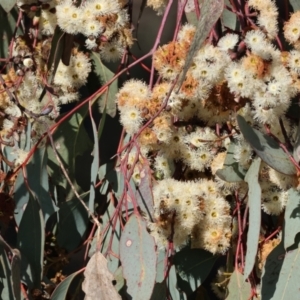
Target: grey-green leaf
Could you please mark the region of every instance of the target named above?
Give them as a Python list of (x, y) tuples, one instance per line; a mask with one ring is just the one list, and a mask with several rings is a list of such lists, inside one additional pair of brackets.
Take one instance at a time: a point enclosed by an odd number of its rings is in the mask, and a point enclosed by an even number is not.
[[(14, 33), (18, 17), (18, 10), (15, 6), (8, 14), (5, 10), (5, 8), (0, 6), (0, 18), (1, 22), (0, 31), (0, 36), (1, 40), (0, 47), (0, 57), (2, 58), (6, 58), (8, 57), (9, 45)], [(22, 35), (23, 33), (20, 27), (17, 30), (16, 34), (18, 35)], [(8, 9), (10, 5), (8, 5), (7, 8)], [(1, 5), (3, 1), (1, 0)], [(8, 1), (10, 0), (5, 0)]]
[(66, 299), (67, 293), (70, 286), (73, 280), (78, 274), (82, 273), (83, 269), (80, 270), (70, 275), (66, 278), (56, 287), (51, 296), (51, 300), (59, 300)]
[(21, 292), (20, 288), (21, 280), (21, 254), (19, 250), (17, 249), (12, 249), (12, 253), (13, 255), (11, 261), (11, 274), (13, 290), (14, 295), (16, 300), (20, 300), (21, 298)]
[(300, 286), (299, 276), (300, 262), (300, 248), (298, 247), (299, 239), (297, 241), (297, 246), (287, 252), (284, 248), (283, 241), (276, 247), (273, 250), (268, 256), (265, 263), (262, 278), (262, 286), (261, 291), (262, 299), (297, 299), (299, 294)]
[(196, 30), (193, 40), (192, 40), (190, 48), (184, 64), (182, 73), (181, 78), (178, 83), (179, 88), (185, 79), (186, 74), (192, 63), (192, 61), (196, 53), (201, 47), (203, 43), (213, 26), (221, 15), (224, 9), (224, 0), (212, 0), (210, 1), (206, 1), (202, 2), (201, 10), (201, 14), (200, 18), (197, 23)]
[(8, 299), (17, 300), (14, 296), (13, 287), (12, 280), (11, 282), (11, 277), (12, 273), (11, 272), (11, 268), (5, 249), (3, 244), (1, 242), (0, 247), (0, 280), (1, 284), (0, 295), (0, 299)]
[(8, 13), (15, 5), (17, 1), (18, 0), (1, 0), (1, 3), (0, 4), (4, 10)]
[[(238, 29), (239, 25), (237, 15), (228, 9), (224, 9), (223, 13), (221, 17), (222, 24), (224, 28), (228, 28), (234, 31), (235, 31)], [(232, 8), (232, 6), (229, 0), (225, 0), (225, 5), (230, 8)]]
[(61, 204), (58, 213), (59, 219), (58, 224), (58, 228), (57, 241), (60, 247), (64, 248), (70, 251), (74, 250), (80, 243), (82, 241), (83, 237), (86, 232), (89, 222), (88, 212), (86, 210), (83, 206), (78, 199), (72, 199), (74, 200), (67, 201)]
[(89, 205), (89, 209), (93, 214), (94, 210), (95, 196), (96, 195), (95, 191), (95, 187), (98, 173), (99, 165), (99, 148), (98, 133), (94, 119), (91, 116), (91, 121), (93, 134), (94, 140), (93, 157), (93, 161), (91, 167), (91, 173), (90, 186)]
[(236, 182), (243, 181), (246, 173), (247, 171), (241, 167), (239, 163), (234, 159), (234, 150), (237, 146), (236, 141), (232, 141), (229, 146), (227, 152), (225, 160), (222, 169), (217, 170), (216, 175), (226, 182)]
[(138, 300), (150, 299), (155, 282), (156, 272), (156, 252), (154, 240), (147, 230), (145, 221), (140, 216), (132, 215), (126, 224), (121, 236), (120, 245), (120, 258), (123, 268), (123, 272), (128, 288), (128, 292), (132, 297), (133, 299)]
[(250, 283), (245, 281), (242, 274), (236, 270), (231, 275), (229, 283), (227, 287), (229, 295), (225, 298), (228, 300), (248, 300), (251, 294), (251, 287)]
[(258, 156), (252, 163), (246, 175), (245, 180), (248, 184), (249, 191), (248, 192), (249, 219), (247, 239), (247, 248), (245, 265), (244, 272), (244, 278), (247, 279), (251, 272), (254, 266), (258, 248), (260, 230), (261, 218), (261, 188), (258, 179), (261, 160)]
[(177, 288), (177, 278), (176, 269), (174, 265), (170, 268), (170, 269), (167, 280), (167, 286), (173, 300), (186, 300), (187, 298), (187, 296)]
[[(107, 258), (108, 264), (108, 268), (111, 273), (114, 273), (119, 266), (119, 259), (109, 253), (112, 251), (115, 255), (119, 256), (119, 252), (121, 233), (121, 227), (119, 217), (115, 216), (117, 219), (113, 229), (113, 222), (112, 218), (115, 211), (115, 207), (109, 194), (108, 197), (109, 205), (105, 213), (102, 218), (103, 228), (109, 227), (108, 228), (104, 235), (103, 233), (103, 238), (101, 248), (101, 253), (108, 253)], [(96, 238), (95, 241), (96, 243)]]
[(288, 175), (292, 175), (296, 174), (296, 170), (294, 166), (290, 160), (288, 154), (284, 152), (277, 142), (271, 137), (251, 127), (242, 116), (238, 115), (237, 120), (239, 127), (245, 139), (251, 146), (260, 158), (267, 164), (272, 168), (281, 173)]
[(44, 248), (45, 238), (45, 230), (43, 214), (39, 203), (37, 198), (30, 192), (30, 196), (21, 220), (19, 227), (17, 239), (18, 249), (20, 250), (22, 257), (25, 255), (31, 267), (33, 275), (33, 283), (36, 288), (39, 288), (41, 283), (43, 267)]
[[(107, 91), (102, 95), (98, 98), (99, 108), (99, 110), (102, 114), (105, 108), (106, 109), (106, 113), (112, 117), (116, 116), (116, 95), (118, 91), (118, 82), (116, 78), (109, 86)], [(100, 58), (99, 54), (92, 52), (91, 55), (91, 60), (93, 61), (94, 65), (94, 71), (99, 79), (102, 85), (106, 84), (107, 82), (113, 78), (115, 74), (108, 69), (103, 63)]]
[(296, 189), (292, 188), (288, 191), (288, 200), (285, 212), (285, 216), (284, 221), (285, 219), (284, 234), (283, 240), (284, 242), (284, 248), (286, 249), (290, 247), (295, 244), (295, 239), (296, 235), (300, 232), (300, 193)]
[[(57, 208), (52, 200), (50, 196), (49, 189), (49, 181), (47, 169), (47, 153), (44, 147), (36, 150), (31, 160), (26, 166), (26, 170), (29, 175), (27, 179), (29, 186), (39, 200), (44, 217), (45, 221), (57, 210)], [(22, 218), (24, 205), (28, 202), (29, 196), (29, 192), (25, 183), (24, 178), (20, 172), (15, 185), (15, 197), (16, 202), (15, 217), (17, 224), (19, 224)]]
[[(82, 124), (87, 113), (88, 106), (85, 105), (67, 119), (64, 123), (60, 125), (53, 135), (54, 144), (62, 162), (67, 169), (71, 180), (79, 193), (83, 192), (75, 180), (75, 176), (78, 166), (76, 169), (76, 159), (82, 154), (92, 150), (92, 144), (87, 132)], [(70, 199), (75, 196), (60, 168), (60, 166), (56, 159), (55, 154), (51, 146), (48, 146), (48, 170), (54, 185), (58, 185), (63, 187), (65, 193), (64, 198)], [(91, 175), (83, 173), (84, 169), (81, 167), (79, 176), (88, 178)], [(85, 163), (88, 164), (89, 160), (85, 158)]]
[(295, 12), (300, 10), (300, 2), (297, 0), (290, 0), (289, 2), (292, 7), (293, 7), (293, 11)]
[[(201, 249), (190, 249), (189, 247), (185, 247), (185, 248), (176, 253), (174, 257), (174, 264), (176, 268), (177, 273), (181, 278), (184, 281), (190, 286), (190, 292), (194, 292), (204, 281), (209, 274), (215, 262), (218, 257), (213, 255), (209, 252)], [(190, 295), (186, 289), (187, 296)]]

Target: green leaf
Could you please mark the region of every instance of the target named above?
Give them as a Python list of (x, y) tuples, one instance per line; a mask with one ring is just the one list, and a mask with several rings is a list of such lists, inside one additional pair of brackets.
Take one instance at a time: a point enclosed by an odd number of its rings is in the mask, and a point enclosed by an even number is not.
[(185, 247), (174, 255), (174, 264), (176, 268), (177, 273), (181, 278), (189, 287), (189, 289), (182, 288), (186, 293), (188, 297), (192, 291), (193, 292), (204, 282), (206, 278), (209, 274), (215, 262), (218, 257), (213, 255), (209, 252), (201, 249), (190, 249), (189, 247)]
[[(225, 31), (227, 27), (228, 28), (234, 31), (238, 30), (239, 26), (238, 18), (237, 17), (234, 13), (227, 9), (224, 9), (223, 13), (221, 17), (222, 24), (224, 28)], [(229, 0), (225, 0), (225, 5), (228, 7), (232, 8), (232, 6)]]
[[(18, 17), (18, 10), (15, 6), (8, 14), (5, 10), (7, 9), (2, 6), (2, 8), (0, 5), (0, 18), (1, 22), (0, 31), (0, 36), (1, 40), (0, 47), (0, 57), (2, 58), (6, 58), (8, 57), (9, 45), (14, 33), (15, 28)], [(23, 31), (19, 28), (18, 27), (16, 34), (17, 35), (22, 35)], [(9, 3), (9, 0), (6, 0), (7, 3)], [(7, 8), (9, 8), (9, 5), (6, 5)], [(2, 3), (4, 1), (1, 1), (1, 5)], [(14, 0), (11, 2), (16, 1)], [(1, 62), (0, 65), (2, 64)]]
[(186, 294), (181, 291), (178, 290), (177, 285), (177, 277), (176, 270), (174, 265), (172, 265), (172, 267), (170, 269), (167, 280), (167, 286), (170, 294), (172, 298), (172, 300), (186, 300), (187, 298)]
[(56, 26), (55, 31), (52, 38), (50, 52), (47, 63), (47, 68), (49, 72), (53, 65), (53, 70), (49, 78), (49, 83), (51, 83), (51, 82), (54, 77), (61, 58), (63, 52), (64, 46), (64, 38), (65, 32), (61, 30), (59, 26)]
[(252, 163), (246, 175), (245, 180), (248, 184), (249, 191), (248, 192), (249, 218), (249, 222), (247, 238), (247, 248), (245, 265), (244, 272), (244, 278), (247, 279), (252, 271), (254, 266), (258, 248), (260, 231), (261, 217), (261, 188), (258, 180), (261, 161), (261, 159), (257, 157)]
[(101, 118), (98, 128), (98, 138), (100, 141), (100, 139), (102, 135), (105, 123), (106, 117), (106, 108), (105, 106), (101, 117)]
[(292, 7), (293, 7), (293, 11), (295, 12), (300, 10), (300, 2), (297, 0), (290, 0), (289, 2)]
[[(108, 228), (104, 235), (102, 232), (103, 238), (101, 248), (101, 253), (107, 253), (108, 268), (111, 273), (114, 273), (119, 266), (119, 260), (115, 256), (110, 254), (111, 250), (115, 255), (119, 256), (119, 249), (121, 234), (121, 227), (119, 218), (116, 214), (117, 220), (114, 226), (112, 218), (115, 211), (115, 207), (112, 201), (110, 201), (110, 194), (108, 196), (109, 205), (105, 213), (102, 218), (103, 228)], [(95, 240), (92, 242), (96, 242), (96, 238)]]
[(212, 0), (210, 1), (202, 1), (201, 11), (201, 15), (199, 20), (197, 20), (196, 31), (194, 36), (188, 53), (183, 67), (182, 76), (178, 83), (179, 88), (185, 79), (187, 72), (191, 65), (196, 52), (198, 52), (209, 33), (221, 15), (224, 9), (224, 0)]
[(150, 299), (155, 282), (156, 272), (156, 253), (154, 240), (152, 236), (148, 233), (145, 222), (140, 216), (132, 215), (127, 222), (123, 231), (120, 242), (120, 258), (123, 268), (123, 274), (128, 286), (128, 292), (134, 300)]
[(281, 173), (288, 175), (296, 175), (296, 170), (294, 166), (290, 160), (288, 156), (280, 147), (278, 143), (271, 137), (258, 131), (250, 126), (245, 120), (242, 116), (238, 115), (237, 120), (239, 127), (245, 139), (251, 146), (260, 158), (267, 164), (272, 168)]
[[(194, 7), (190, 7), (194, 9), (191, 9), (193, 10), (185, 8), (185, 15), (187, 20), (189, 24), (191, 24), (195, 26), (197, 26), (198, 21), (197, 16), (195, 10), (195, 8)], [(199, 0), (197, 1), (198, 3), (196, 4), (201, 5), (203, 2), (203, 0)]]
[(55, 289), (52, 294), (50, 299), (53, 300), (58, 300), (67, 299), (67, 293), (70, 286), (73, 280), (78, 274), (82, 273), (84, 269), (82, 269), (78, 271), (73, 273), (64, 279)]
[[(100, 96), (98, 100), (99, 106), (99, 110), (102, 114), (106, 109), (106, 113), (112, 117), (115, 117), (116, 113), (116, 95), (118, 91), (118, 82), (116, 78), (109, 86), (107, 92)], [(91, 59), (94, 65), (94, 71), (99, 79), (102, 85), (106, 84), (107, 82), (113, 78), (115, 74), (108, 69), (102, 62), (98, 53), (92, 52), (91, 55)]]
[(246, 173), (247, 171), (240, 166), (238, 162), (234, 159), (234, 150), (237, 146), (236, 141), (232, 141), (234, 142), (231, 142), (228, 148), (225, 160), (222, 169), (217, 170), (216, 175), (226, 182), (236, 182), (243, 181)]
[[(78, 169), (79, 176), (88, 178), (91, 175), (83, 173), (84, 169), (79, 165), (76, 170), (76, 159), (80, 155), (92, 150), (92, 143), (84, 127), (82, 124), (88, 108), (86, 104), (71, 116), (62, 124), (58, 128), (53, 135), (54, 144), (62, 162), (67, 169), (71, 180), (73, 181), (73, 184), (78, 192), (82, 194), (82, 190), (77, 183), (75, 179), (75, 174)], [(60, 168), (51, 145), (47, 147), (49, 159), (48, 168), (53, 184), (62, 186), (65, 191), (65, 197), (71, 200), (74, 196), (73, 192)], [(88, 162), (85, 156), (85, 161), (81, 163), (87, 164)]]
[(114, 170), (114, 164), (113, 162), (109, 162), (109, 163), (101, 165), (98, 172), (99, 178), (101, 180), (106, 179), (106, 181), (105, 186), (100, 188), (100, 190), (101, 194), (105, 194), (107, 190), (108, 186), (108, 182), (109, 183), (115, 193), (116, 198), (119, 200), (124, 190), (124, 178), (123, 174), (119, 171)]
[(91, 167), (91, 173), (90, 186), (89, 205), (88, 205), (90, 212), (94, 213), (95, 194), (96, 196), (95, 189), (96, 181), (98, 176), (99, 162), (99, 149), (98, 136), (98, 132), (94, 120), (91, 115), (91, 119), (93, 134), (94, 140), (93, 159), (93, 161)]
[(121, 265), (114, 273), (114, 277), (116, 281), (116, 285), (114, 286), (117, 291), (119, 291), (123, 288), (125, 284), (125, 280), (123, 276), (123, 269)]
[(300, 193), (296, 189), (292, 188), (288, 191), (288, 199), (286, 208), (285, 212), (285, 216), (284, 235), (283, 239), (284, 243), (284, 248), (286, 249), (293, 245), (294, 245), (296, 236), (300, 231)]
[(157, 283), (161, 283), (164, 281), (165, 273), (164, 275), (165, 270), (166, 258), (166, 251), (164, 250), (159, 250), (157, 254), (156, 272), (156, 281)]
[(21, 255), (19, 250), (17, 249), (13, 249), (12, 252), (13, 255), (11, 261), (11, 274), (13, 289), (14, 295), (16, 300), (20, 300), (21, 298), (21, 292), (20, 288), (21, 280)]
[[(268, 256), (263, 270), (261, 291), (262, 299), (294, 299), (298, 298), (300, 287), (299, 275), (300, 263), (300, 251), (299, 247), (292, 249), (289, 251), (285, 251), (283, 242), (281, 242)], [(297, 243), (299, 246), (299, 238)]]
[(18, 300), (18, 299), (14, 297), (13, 286), (11, 279), (12, 274), (11, 269), (11, 268), (7, 255), (3, 244), (1, 242), (0, 247), (0, 287), (1, 285), (0, 294), (0, 298), (3, 299), (9, 299)]
[(225, 298), (228, 300), (248, 300), (251, 294), (251, 287), (250, 283), (245, 281), (242, 274), (236, 270), (231, 275), (229, 283), (227, 287), (229, 295)]
[(146, 213), (150, 219), (151, 221), (154, 212), (154, 208), (153, 207), (154, 203), (152, 191), (152, 176), (151, 171), (149, 165), (145, 163), (142, 168), (140, 174), (141, 172), (141, 179), (140, 183), (136, 188), (136, 201), (142, 211)]
[(160, 283), (155, 283), (153, 290), (153, 292), (151, 296), (150, 300), (163, 300), (167, 299), (167, 288), (165, 280)]
[(86, 210), (83, 206), (78, 199), (72, 199), (74, 200), (67, 201), (61, 204), (58, 213), (58, 219), (59, 217), (58, 226), (57, 241), (60, 247), (64, 248), (70, 251), (74, 250), (82, 241), (84, 235), (85, 235), (89, 222), (88, 212)]
[(142, 0), (139, 11), (139, 13), (136, 26), (136, 34), (137, 36), (140, 21), (144, 10), (146, 6), (147, 1), (146, 0)]
[[(8, 13), (10, 12), (10, 11), (15, 5), (17, 1), (18, 0), (1, 0), (1, 3), (0, 4), (4, 10)], [(1, 20), (3, 20), (2, 18)]]
[(45, 241), (44, 220), (40, 205), (37, 198), (30, 192), (30, 196), (21, 220), (19, 227), (17, 239), (18, 249), (20, 250), (22, 257), (25, 255), (31, 267), (33, 275), (33, 283), (36, 288), (39, 288), (41, 283), (43, 267), (44, 245)]
[[(47, 153), (45, 147), (37, 149), (29, 163), (26, 165), (27, 177), (28, 184), (31, 190), (36, 196), (39, 200), (40, 205), (44, 216), (45, 222), (58, 209), (55, 205), (50, 196), (49, 189), (49, 181), (47, 169)], [(22, 219), (24, 205), (28, 202), (30, 192), (28, 190), (23, 177), (21, 173), (19, 173), (15, 186), (15, 202), (16, 200), (15, 218), (18, 225)]]

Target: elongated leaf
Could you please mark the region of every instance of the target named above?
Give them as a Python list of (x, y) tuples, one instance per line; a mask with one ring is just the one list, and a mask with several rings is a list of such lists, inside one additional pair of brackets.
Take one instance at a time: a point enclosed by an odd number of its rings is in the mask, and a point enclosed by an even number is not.
[(103, 181), (101, 186), (100, 188), (100, 192), (102, 195), (106, 195), (107, 192), (109, 187), (109, 181), (105, 178), (109, 172), (111, 172), (113, 168), (113, 163), (109, 163), (101, 165), (98, 171), (98, 178)]
[[(109, 85), (108, 91), (101, 96), (100, 96), (98, 100), (99, 106), (99, 111), (102, 113), (106, 108), (106, 113), (112, 117), (116, 116), (116, 102), (115, 102), (117, 91), (118, 93), (118, 86), (117, 79)], [(102, 62), (100, 58), (99, 54), (92, 52), (91, 55), (91, 60), (93, 61), (94, 65), (94, 71), (96, 74), (102, 85), (103, 85), (113, 78), (115, 74), (108, 69)]]
[[(239, 25), (238, 19), (236, 15), (228, 9), (224, 9), (223, 13), (221, 17), (222, 24), (224, 28), (224, 29), (228, 28), (234, 31), (235, 31), (238, 29)], [(226, 7), (232, 8), (231, 4), (229, 0), (225, 0)]]
[(132, 297), (132, 298), (137, 300), (141, 299), (149, 299), (151, 296), (155, 281), (156, 271), (156, 255), (154, 239), (151, 237), (146, 228), (146, 224), (142, 218), (135, 215), (132, 215), (126, 224), (121, 237), (120, 244), (120, 259), (123, 267), (124, 273), (128, 288), (128, 292)]
[(204, 1), (201, 7), (201, 15), (197, 25), (196, 31), (189, 50), (185, 63), (183, 67), (182, 76), (177, 86), (181, 87), (186, 75), (188, 70), (192, 63), (192, 61), (196, 53), (201, 47), (203, 43), (213, 26), (217, 21), (221, 15), (223, 11), (224, 7), (224, 0), (213, 0), (209, 1)]
[(8, 13), (15, 5), (17, 1), (18, 0), (1, 0), (1, 3), (0, 4), (4, 10)]
[(116, 281), (116, 285), (114, 286), (117, 291), (119, 291), (123, 288), (125, 284), (125, 280), (123, 276), (123, 269), (121, 265), (114, 273), (114, 277)]
[(177, 278), (176, 269), (174, 265), (170, 268), (170, 269), (167, 280), (167, 287), (172, 298), (172, 300), (186, 300), (187, 298), (185, 294), (181, 291), (178, 290), (177, 285)]
[[(98, 232), (95, 233), (94, 237), (89, 254), (90, 257), (93, 254), (98, 250), (100, 250), (96, 248), (99, 247), (101, 241), (101, 247), (100, 249), (102, 254), (107, 254), (106, 258), (108, 262), (108, 268), (111, 273), (115, 273), (119, 266), (119, 259), (115, 257), (119, 255), (119, 246), (121, 234), (121, 229), (120, 222), (118, 216), (116, 216), (117, 218), (115, 226), (112, 218), (115, 211), (115, 207), (110, 199), (110, 195), (108, 195), (108, 199), (109, 203), (108, 207), (105, 213), (102, 217), (103, 230), (108, 228), (105, 233), (103, 233), (102, 241), (97, 240)], [(115, 254), (113, 256), (111, 252)]]
[(288, 191), (288, 200), (285, 212), (285, 216), (284, 237), (283, 239), (284, 243), (284, 248), (286, 249), (294, 245), (296, 236), (300, 231), (300, 193), (296, 189), (292, 188)]
[[(18, 17), (18, 10), (15, 6), (14, 8), (10, 10), (9, 8), (10, 6), (9, 4), (10, 0), (1, 0), (0, 3), (0, 21), (1, 19), (0, 34), (1, 39), (0, 48), (0, 57), (2, 58), (6, 58), (8, 57), (9, 47), (10, 42), (13, 36), (13, 35)], [(20, 27), (19, 29), (18, 27), (16, 35), (22, 35), (23, 33)], [(7, 4), (5, 6), (4, 8), (2, 2)], [(8, 9), (11, 11), (7, 14)], [(13, 2), (14, 0), (10, 1)]]
[(289, 2), (292, 7), (293, 7), (293, 11), (295, 12), (299, 10), (300, 10), (300, 4), (298, 0), (290, 0)]
[[(57, 210), (57, 208), (52, 200), (50, 196), (49, 189), (49, 181), (47, 169), (47, 153), (45, 148), (38, 148), (34, 154), (31, 160), (26, 166), (27, 176), (29, 186), (31, 190), (36, 196), (39, 200), (44, 217), (45, 221)], [(20, 172), (16, 182), (15, 189), (15, 196), (16, 206), (15, 213), (16, 211), (15, 218), (18, 225), (21, 220), (23, 213), (24, 209), (24, 205), (28, 202), (30, 193), (28, 190), (23, 177)]]
[(22, 257), (25, 255), (31, 267), (33, 275), (33, 283), (35, 287), (39, 288), (41, 283), (43, 266), (44, 247), (45, 239), (44, 224), (44, 220), (40, 205), (37, 198), (31, 193), (20, 223), (19, 228), (17, 239), (18, 249), (20, 250)]
[(167, 288), (165, 280), (160, 283), (155, 283), (152, 295), (151, 296), (150, 300), (163, 300), (167, 299)]
[(224, 164), (222, 169), (217, 170), (216, 175), (226, 182), (236, 182), (243, 181), (246, 173), (246, 169), (245, 171), (234, 158), (234, 150), (237, 146), (236, 142), (234, 140), (229, 146), (227, 152)]
[(239, 127), (245, 139), (251, 146), (260, 158), (265, 162), (272, 168), (281, 173), (288, 175), (293, 175), (297, 173), (294, 166), (291, 162), (287, 154), (281, 149), (279, 145), (274, 139), (267, 135), (260, 132), (249, 125), (242, 116), (238, 115), (237, 120)]
[[(90, 168), (84, 168), (79, 164), (76, 170), (76, 159), (82, 154), (92, 150), (92, 144), (88, 135), (82, 123), (87, 111), (87, 106), (83, 106), (58, 128), (53, 135), (54, 144), (56, 145), (56, 149), (65, 167), (68, 171), (68, 173), (75, 187), (80, 194), (82, 190), (75, 180), (75, 175), (78, 168), (78, 177), (89, 178), (90, 174), (83, 173), (88, 169), (90, 173)], [(48, 164), (49, 171), (53, 184), (61, 186), (65, 192), (64, 198), (71, 199), (74, 195), (64, 175), (61, 170), (51, 146), (49, 146), (47, 150), (48, 150), (49, 163)], [(89, 162), (85, 156), (83, 163), (88, 166)]]
[[(107, 182), (109, 182), (110, 185), (115, 193), (115, 197), (116, 196), (118, 200), (121, 196), (124, 190), (124, 177), (122, 173), (113, 169), (113, 163), (110, 163), (103, 165), (100, 167), (98, 172), (100, 180), (106, 178)], [(101, 190), (101, 193), (105, 194), (108, 187), (108, 186), (104, 187), (101, 187), (100, 192)]]
[(117, 292), (112, 283), (114, 279), (113, 275), (109, 271), (107, 268), (107, 261), (103, 255), (98, 251), (92, 256), (87, 265), (84, 274), (85, 278), (82, 284), (82, 289), (86, 295), (85, 300), (92, 300), (97, 299), (102, 300), (115, 299), (117, 300), (122, 298)]
[(79, 274), (83, 272), (83, 269), (82, 269), (70, 275), (66, 278), (56, 287), (51, 296), (51, 300), (57, 300), (68, 299), (66, 298), (68, 290), (74, 278)]
[(77, 198), (72, 200), (68, 201), (61, 204), (58, 213), (59, 216), (58, 227), (57, 241), (60, 247), (64, 248), (70, 251), (74, 250), (81, 242), (86, 232), (89, 222), (88, 212), (86, 210)]
[(11, 275), (12, 275), (11, 271), (11, 267), (4, 247), (2, 243), (0, 245), (0, 282), (1, 286), (0, 293), (0, 298), (3, 299), (10, 299), (17, 300), (14, 296), (13, 285), (11, 279)]
[(99, 166), (99, 151), (98, 132), (94, 120), (91, 115), (91, 119), (93, 134), (94, 140), (93, 159), (91, 170), (90, 190), (89, 203), (89, 210), (93, 213), (94, 211), (95, 191), (96, 180), (97, 178)]
[(166, 251), (164, 250), (160, 250), (157, 254), (158, 259), (157, 257), (156, 272), (156, 282), (158, 283), (162, 283), (164, 279), (165, 266), (166, 262)]
[(20, 300), (21, 298), (21, 291), (20, 287), (21, 283), (21, 254), (19, 250), (17, 249), (13, 249), (12, 252), (13, 256), (11, 262), (11, 274), (13, 290), (13, 293), (16, 300)]
[(140, 20), (142, 16), (144, 10), (146, 6), (147, 1), (146, 0), (142, 0), (139, 11), (139, 13), (136, 26), (136, 36), (138, 33), (138, 31)]
[(100, 139), (102, 135), (105, 123), (106, 117), (106, 107), (104, 107), (102, 114), (102, 115), (98, 128), (98, 138), (100, 141)]
[(249, 218), (249, 222), (247, 238), (247, 248), (245, 265), (244, 274), (244, 278), (247, 279), (251, 272), (254, 266), (258, 248), (260, 230), (261, 218), (261, 189), (260, 185), (258, 181), (261, 159), (257, 157), (252, 163), (246, 175), (245, 180), (248, 184), (249, 191), (248, 192)]
[(251, 294), (251, 287), (250, 283), (245, 281), (242, 274), (239, 272), (235, 270), (231, 275), (229, 283), (227, 287), (228, 291), (228, 297), (225, 298), (228, 300), (248, 300)]
[(153, 199), (152, 188), (151, 171), (149, 165), (145, 163), (142, 170), (141, 171), (141, 181), (139, 185), (137, 186), (136, 191), (136, 200), (142, 211), (148, 214), (149, 218), (152, 219), (153, 214), (154, 210), (153, 206), (154, 202)]
[(190, 288), (189, 291), (180, 285), (178, 284), (179, 287), (186, 292), (187, 296), (192, 292), (193, 292), (204, 282), (206, 278), (209, 274), (215, 262), (218, 257), (211, 254), (211, 253), (201, 249), (190, 249), (188, 246), (175, 254), (174, 259), (174, 264), (176, 268), (177, 273), (185, 283), (187, 283)]
[(53, 73), (52, 71), (51, 76), (49, 79), (49, 84), (51, 81), (53, 77), (54, 79), (55, 74), (61, 58), (63, 52), (64, 46), (64, 40), (63, 38), (65, 34), (66, 33), (62, 31), (59, 26), (57, 26), (54, 33), (51, 44), (51, 48), (49, 56), (47, 63), (47, 67), (48, 71), (53, 67)]
[[(195, 26), (197, 26), (198, 21), (196, 12), (195, 5), (196, 2), (193, 0), (188, 0), (186, 4), (185, 9), (184, 8), (186, 18), (189, 24), (191, 24)], [(198, 6), (200, 7), (204, 1), (205, 0), (198, 0), (197, 3)]]
[[(262, 299), (294, 299), (298, 297), (300, 288), (299, 274), (300, 262), (300, 248), (295, 248), (287, 252), (284, 248), (283, 241), (278, 246), (274, 248), (272, 252), (268, 256), (264, 268), (262, 279), (262, 287), (261, 291)], [(299, 243), (299, 238), (297, 242)]]

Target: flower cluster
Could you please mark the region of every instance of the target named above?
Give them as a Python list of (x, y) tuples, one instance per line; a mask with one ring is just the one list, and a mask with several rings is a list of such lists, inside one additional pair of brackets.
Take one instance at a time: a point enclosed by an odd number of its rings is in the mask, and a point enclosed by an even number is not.
[[(30, 122), (31, 128), (31, 138), (34, 143), (54, 124), (54, 120), (58, 117), (61, 105), (76, 101), (80, 98), (79, 92), (80, 87), (86, 84), (88, 76), (92, 69), (92, 65), (88, 52), (83, 52), (82, 49), (92, 50), (98, 52), (103, 60), (114, 61), (120, 58), (124, 54), (124, 49), (133, 43), (129, 21), (124, 2), (115, 0), (111, 1), (95, 0), (85, 1), (80, 5), (75, 5), (74, 1), (68, 0), (52, 0), (46, 1), (24, 0), (18, 0), (17, 5), (26, 15), (27, 21), (30, 26), (30, 30), (22, 35), (17, 36), (10, 48), (8, 71), (2, 75), (0, 102), (2, 112), (0, 137), (2, 141), (9, 145), (14, 145), (14, 151), (16, 158), (15, 164), (20, 164), (26, 157), (23, 150), (17, 145), (19, 141), (23, 141), (27, 138), (25, 132)], [(61, 60), (57, 66), (48, 68), (50, 56), (59, 55), (52, 48), (54, 34), (59, 32), (58, 28), (70, 35), (76, 35), (76, 42), (69, 45), (71, 49), (70, 58), (67, 65)]]
[(97, 0), (85, 1), (83, 5), (77, 7), (73, 5), (71, 0), (62, 0), (56, 7), (57, 23), (63, 31), (72, 34), (76, 34), (81, 33), (86, 37), (85, 44), (88, 49), (95, 51), (100, 52), (101, 58), (107, 61), (116, 61), (122, 57), (125, 48), (132, 45), (133, 43), (131, 32), (129, 25), (129, 17), (127, 11), (123, 8), (124, 2), (116, 0), (112, 0), (108, 1), (104, 0)]
[(51, 75), (53, 70), (47, 70), (47, 60), (50, 48), (48, 39), (37, 43), (36, 47), (32, 50), (30, 46), (26, 41), (24, 37), (20, 36), (14, 42), (12, 54), (13, 67), (9, 69), (7, 74), (2, 75), (5, 84), (1, 86), (1, 90), (6, 91), (0, 94), (0, 101), (2, 109), (6, 115), (2, 122), (1, 138), (5, 141), (14, 144), (14, 140), (18, 137), (12, 132), (16, 131), (24, 135), (25, 126), (21, 127), (21, 122), (25, 125), (28, 121), (32, 123), (32, 141), (37, 141), (42, 134), (54, 123), (54, 119), (59, 115), (60, 105), (78, 100), (79, 96), (77, 90), (86, 83), (87, 77), (91, 69), (91, 64), (87, 56), (76, 48), (73, 48), (69, 66), (65, 66), (61, 61), (58, 66), (57, 71), (51, 84), (51, 93), (48, 89), (43, 97), (43, 91), (45, 88), (45, 77)]
[[(154, 67), (160, 76), (155, 86), (151, 89), (142, 81), (132, 80), (127, 81), (117, 94), (117, 101), (120, 112), (122, 125), (129, 134), (137, 136), (141, 155), (147, 159), (155, 175), (154, 192), (155, 210), (154, 223), (149, 223), (149, 227), (158, 244), (163, 247), (171, 239), (180, 248), (190, 237), (193, 247), (203, 248), (215, 253), (223, 253), (228, 249), (231, 236), (230, 206), (224, 199), (234, 191), (247, 202), (247, 184), (243, 181), (227, 182), (218, 177), (217, 169), (222, 169), (229, 147), (234, 145), (232, 155), (241, 168), (248, 171), (254, 156), (252, 149), (240, 132), (235, 117), (237, 113), (243, 116), (247, 122), (261, 131), (267, 127), (279, 140), (284, 141), (284, 134), (278, 120), (281, 118), (286, 134), (293, 141), (295, 129), (291, 121), (285, 115), (294, 97), (299, 94), (300, 54), (298, 43), (300, 39), (300, 24), (296, 12), (284, 26), (284, 36), (294, 47), (290, 52), (283, 52), (274, 46), (273, 42), (278, 30), (277, 18), (278, 14), (274, 1), (260, 1), (250, 0), (248, 5), (258, 12), (256, 28), (248, 30), (243, 36), (229, 33), (219, 39), (217, 45), (204, 44), (195, 56), (182, 85), (174, 85), (174, 81), (181, 73), (196, 28), (189, 24), (183, 25), (176, 40), (160, 47), (153, 56)], [(268, 214), (279, 215), (286, 206), (288, 188), (297, 186), (297, 178), (279, 173), (262, 163), (260, 174), (262, 190), (262, 210)], [(215, 224), (213, 215), (217, 216), (218, 220)], [(207, 194), (208, 186), (212, 188)]]
[(175, 246), (182, 246), (186, 244), (188, 236), (191, 236), (192, 247), (197, 248), (201, 247), (213, 253), (224, 253), (228, 248), (230, 244), (231, 232), (230, 228), (231, 224), (230, 209), (228, 202), (224, 199), (220, 190), (214, 181), (203, 179), (195, 182), (191, 181), (179, 182), (170, 178), (158, 182), (153, 191), (155, 201), (154, 206), (155, 210), (154, 215), (155, 223), (149, 223), (149, 227), (156, 241), (158, 247), (166, 247), (169, 239), (173, 241)]

